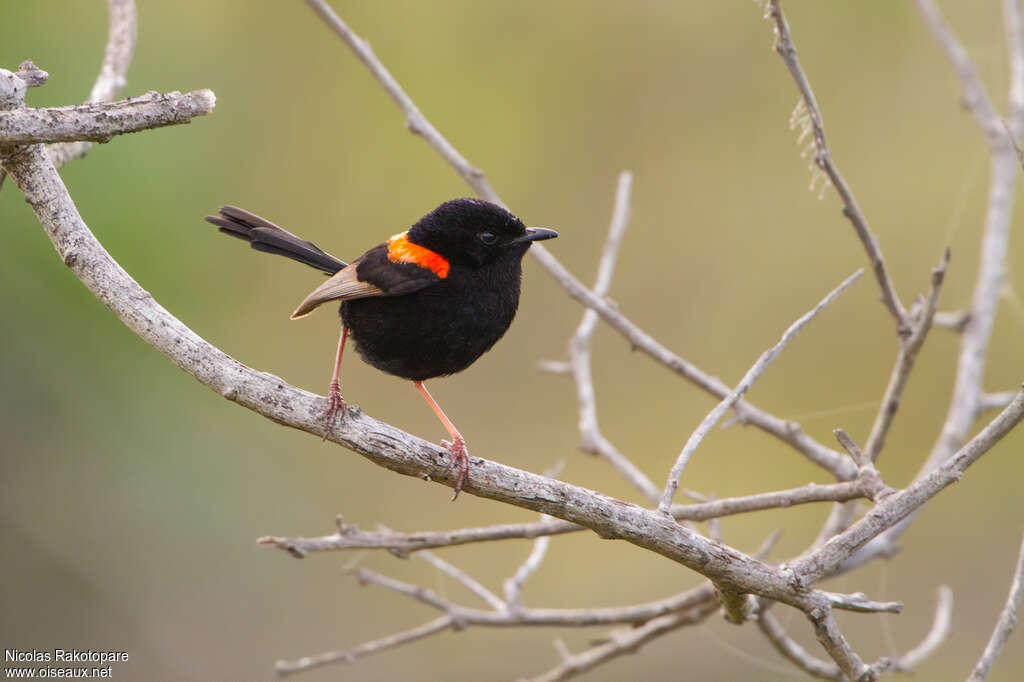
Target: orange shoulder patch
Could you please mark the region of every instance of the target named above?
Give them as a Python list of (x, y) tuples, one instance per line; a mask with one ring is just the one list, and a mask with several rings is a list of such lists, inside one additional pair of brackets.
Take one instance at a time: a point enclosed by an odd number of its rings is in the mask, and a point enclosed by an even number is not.
[(450, 267), (449, 261), (439, 254), (427, 248), (409, 241), (405, 232), (393, 236), (388, 242), (388, 259), (392, 262), (413, 264), (431, 271), (439, 277), (443, 279), (447, 277)]

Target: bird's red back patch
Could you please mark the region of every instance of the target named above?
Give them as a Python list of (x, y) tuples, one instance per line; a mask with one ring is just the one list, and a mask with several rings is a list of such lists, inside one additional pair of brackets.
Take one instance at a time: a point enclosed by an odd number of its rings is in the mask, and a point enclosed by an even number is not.
[(447, 277), (450, 267), (449, 261), (439, 254), (427, 248), (409, 241), (406, 232), (394, 235), (387, 243), (388, 247), (387, 255), (389, 261), (397, 263), (406, 263), (413, 264), (431, 271), (439, 277), (443, 279)]

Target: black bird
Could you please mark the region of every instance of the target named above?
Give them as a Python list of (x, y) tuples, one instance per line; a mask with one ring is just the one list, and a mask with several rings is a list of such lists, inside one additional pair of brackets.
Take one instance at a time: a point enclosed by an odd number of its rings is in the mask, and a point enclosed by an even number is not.
[(325, 272), (332, 277), (311, 292), (292, 314), (292, 319), (302, 318), (327, 301), (340, 300), (341, 331), (329, 392), (324, 438), (345, 404), (339, 390), (339, 370), (346, 339), (351, 334), (362, 360), (383, 371), (412, 381), (442, 422), (453, 441), (443, 443), (452, 454), (449, 470), (458, 465), (453, 501), (460, 491), (470, 468), (464, 438), (422, 384), (426, 380), (459, 372), (470, 366), (502, 337), (515, 316), (520, 295), (521, 261), (532, 242), (557, 237), (557, 232), (543, 228), (527, 228), (514, 214), (495, 204), (478, 199), (462, 198), (445, 202), (416, 222), (411, 228), (370, 249), (349, 265), (267, 220), (231, 205), (219, 208), (219, 216), (205, 217), (223, 233), (248, 241), (253, 249), (285, 256)]

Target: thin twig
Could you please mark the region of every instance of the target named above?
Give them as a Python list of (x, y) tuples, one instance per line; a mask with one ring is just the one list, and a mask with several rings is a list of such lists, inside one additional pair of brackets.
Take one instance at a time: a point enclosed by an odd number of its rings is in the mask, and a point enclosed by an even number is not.
[(899, 657), (893, 659), (893, 669), (902, 672), (913, 672), (916, 667), (927, 658), (931, 656), (947, 638), (951, 630), (953, 601), (953, 592), (947, 585), (939, 586), (936, 605), (936, 609), (931, 628), (922, 641), (914, 648)]
[[(501, 524), (472, 528), (404, 533), (389, 531), (364, 531), (356, 525), (340, 523), (338, 533), (316, 537), (289, 537), (265, 536), (258, 539), (259, 544), (276, 547), (287, 551), (297, 558), (302, 558), (312, 552), (364, 549), (383, 549), (404, 557), (421, 550), (508, 539), (530, 539), (585, 530), (581, 525), (549, 518), (543, 521), (514, 524)], [(797, 488), (733, 498), (725, 498), (698, 504), (672, 506), (671, 515), (678, 520), (703, 521), (720, 517), (817, 502), (835, 502), (873, 496), (873, 491), (860, 479), (827, 485), (811, 484)]]
[[(137, 14), (134, 0), (108, 0), (108, 39), (98, 76), (86, 102), (91, 103), (110, 101), (114, 99), (127, 82), (126, 76), (133, 56), (137, 34)], [(71, 160), (84, 157), (92, 147), (92, 143), (85, 141), (52, 144), (48, 149), (51, 160), (56, 167), (60, 168)]]
[(373, 52), (368, 42), (354, 33), (324, 0), (306, 0), (310, 7), (349, 47), (362, 62), (406, 116), (406, 125), (411, 132), (420, 136), (452, 166), (481, 197), (495, 203), (503, 203), (488, 182), (482, 170), (473, 166), (459, 152), (429, 121)]
[(882, 293), (882, 300), (897, 323), (897, 331), (901, 337), (910, 331), (910, 320), (896, 292), (877, 241), (857, 203), (852, 191), (834, 163), (826, 141), (823, 119), (808, 80), (799, 61), (786, 19), (783, 13), (780, 0), (769, 0), (768, 16), (774, 22), (776, 38), (775, 50), (784, 61), (800, 92), (813, 135), (815, 149), (814, 162), (825, 172), (836, 189), (844, 206), (843, 213), (850, 221), (867, 254)]
[(916, 359), (931, 328), (944, 278), (949, 263), (950, 251), (947, 247), (939, 265), (933, 269), (930, 290), (923, 310), (918, 320), (913, 323), (913, 331), (901, 344), (897, 359), (865, 448), (865, 455), (874, 463), (883, 448), (890, 427), (897, 411)]
[(503, 590), (508, 607), (518, 607), (521, 593), (525, 583), (539, 568), (545, 557), (550, 545), (551, 536), (543, 536), (536, 539), (532, 550), (528, 557), (512, 576), (503, 583)]
[(1015, 571), (1005, 605), (1001, 612), (994, 630), (979, 661), (969, 677), (967, 682), (983, 682), (1017, 623), (1018, 617), (1018, 611), (1024, 597), (1024, 537), (1022, 542)]
[(819, 659), (808, 652), (785, 632), (785, 630), (773, 614), (762, 605), (757, 621), (758, 627), (775, 649), (785, 658), (809, 674), (818, 678), (842, 682), (847, 680), (836, 663)]
[(329, 652), (314, 656), (308, 656), (293, 660), (278, 660), (274, 666), (279, 674), (290, 674), (334, 663), (352, 663), (363, 657), (428, 637), (453, 626), (453, 617), (445, 615), (415, 628), (369, 641), (351, 648)]
[(959, 41), (937, 7), (932, 0), (913, 0), (949, 58), (962, 83), (964, 104), (973, 113), (981, 127), (993, 145), (1001, 144), (1005, 137), (1001, 119), (965, 49)]
[(817, 306), (797, 320), (786, 330), (777, 344), (763, 353), (758, 360), (744, 376), (733, 391), (708, 414), (689, 438), (671, 470), (658, 509), (665, 514), (669, 513), (683, 471), (691, 456), (705, 436), (719, 419), (728, 411), (761, 375), (776, 357), (811, 319), (840, 295), (863, 274), (863, 270), (858, 270), (824, 298)]
[[(600, 456), (652, 502), (658, 500), (660, 492), (647, 476), (612, 444), (602, 433), (598, 424), (596, 401), (592, 375), (590, 343), (596, 329), (598, 314), (588, 307), (584, 312), (581, 321), (569, 342), (570, 364), (576, 383), (579, 412), (580, 449), (588, 453)], [(631, 212), (630, 199), (632, 184), (632, 174), (624, 170), (619, 176), (610, 226), (598, 268), (598, 273), (591, 293), (598, 297), (605, 297), (609, 290), (622, 239), (629, 222)]]
[(716, 609), (715, 603), (711, 603), (697, 608), (652, 619), (643, 625), (627, 630), (618, 630), (611, 633), (605, 642), (579, 653), (566, 657), (556, 666), (542, 675), (530, 678), (528, 682), (558, 682), (570, 679), (588, 671), (601, 664), (625, 654), (632, 653), (647, 643), (679, 628), (700, 622)]
[(421, 551), (416, 555), (453, 578), (473, 593), (494, 609), (501, 610), (506, 609), (506, 603), (468, 574), (429, 551)]

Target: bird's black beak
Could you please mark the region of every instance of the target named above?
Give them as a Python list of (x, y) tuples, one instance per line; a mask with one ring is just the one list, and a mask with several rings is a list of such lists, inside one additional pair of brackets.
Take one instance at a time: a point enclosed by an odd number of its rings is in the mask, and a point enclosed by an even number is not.
[(559, 236), (557, 232), (551, 229), (534, 227), (526, 228), (526, 234), (513, 240), (512, 243), (530, 242), (551, 239)]

